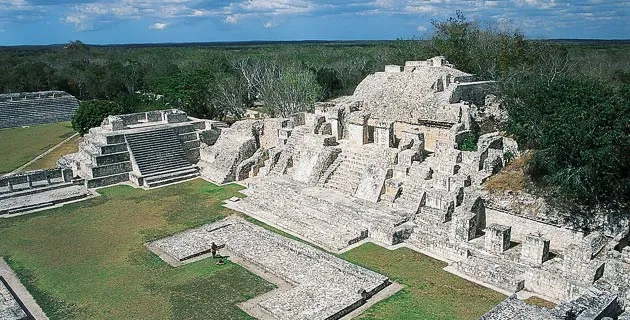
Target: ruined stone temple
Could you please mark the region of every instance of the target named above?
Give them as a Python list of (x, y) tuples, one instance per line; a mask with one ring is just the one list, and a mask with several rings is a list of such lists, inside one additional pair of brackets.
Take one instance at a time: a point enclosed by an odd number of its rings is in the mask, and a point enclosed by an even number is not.
[[(79, 152), (59, 159), (59, 184), (71, 184), (85, 190), (120, 183), (150, 188), (198, 177), (220, 184), (237, 182), (246, 186), (244, 199), (225, 202), (226, 206), (333, 252), (341, 252), (368, 240), (386, 247), (405, 246), (450, 263), (446, 270), (512, 296), (487, 313), (482, 319), (629, 319), (625, 307), (630, 299), (630, 233), (627, 225), (600, 225), (591, 232), (573, 229), (564, 216), (525, 196), (497, 195), (486, 191), (483, 183), (503, 168), (511, 156), (520, 154), (516, 142), (496, 132), (479, 136), (476, 151), (459, 150), (459, 145), (487, 120), (487, 107), (495, 101), (489, 93), (495, 83), (476, 80), (474, 76), (457, 70), (441, 56), (424, 61), (409, 61), (403, 66), (386, 66), (384, 71), (370, 75), (360, 83), (353, 95), (314, 105), (314, 112), (297, 113), (288, 117), (238, 121), (229, 127), (220, 122), (190, 118), (178, 109), (109, 117), (83, 137)], [(336, 319), (357, 308), (392, 283), (382, 276), (346, 263), (240, 221), (230, 219), (157, 241), (150, 246), (166, 260), (180, 263), (207, 253), (211, 241), (224, 241), (228, 250), (287, 283), (291, 289), (255, 301), (256, 308), (270, 319)], [(0, 197), (22, 193), (21, 197), (36, 197), (38, 188), (54, 188), (56, 180), (44, 180), (41, 174), (0, 178)], [(266, 243), (287, 254), (265, 260), (247, 245)], [(558, 304), (554, 309), (531, 306), (519, 298), (534, 295)], [(325, 273), (331, 281), (317, 281)], [(337, 266), (334, 272), (327, 269), (330, 264)]]

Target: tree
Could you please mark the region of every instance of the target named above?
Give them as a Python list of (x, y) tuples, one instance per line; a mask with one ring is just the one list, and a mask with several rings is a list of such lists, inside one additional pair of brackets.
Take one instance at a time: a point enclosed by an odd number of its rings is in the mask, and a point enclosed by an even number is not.
[(88, 132), (90, 128), (99, 126), (106, 117), (110, 115), (114, 115), (123, 113), (123, 110), (121, 106), (114, 102), (101, 100), (90, 100), (88, 101), (82, 101), (72, 120), (73, 129), (80, 134), (83, 135)]
[(270, 116), (280, 116), (284, 117), (297, 112), (310, 110), (315, 102), (322, 96), (322, 89), (317, 83), (315, 76), (309, 71), (294, 64), (283, 65), (270, 64), (266, 67), (260, 91), (261, 99), (263, 100), (266, 111)]
[(513, 71), (538, 65), (540, 61), (552, 57), (560, 56), (555, 51), (553, 55), (548, 54), (553, 50), (557, 50), (557, 46), (547, 43), (528, 41), (520, 31), (507, 25), (496, 27), (489, 25), (483, 28), (479, 23), (467, 21), (461, 11), (456, 11), (456, 17), (452, 17), (445, 21), (432, 21), (435, 30), (431, 39), (434, 55), (443, 55), (459, 69), (476, 75), (482, 79), (489, 80), (503, 80), (510, 75)]

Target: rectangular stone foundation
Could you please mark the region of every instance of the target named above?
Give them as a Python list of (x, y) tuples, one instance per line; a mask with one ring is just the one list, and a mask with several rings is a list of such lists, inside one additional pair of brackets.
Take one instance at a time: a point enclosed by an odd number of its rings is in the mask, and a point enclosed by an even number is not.
[(291, 288), (280, 290), (258, 302), (258, 306), (277, 319), (297, 320), (338, 319), (365, 303), (371, 297), (389, 285), (391, 281), (386, 277), (353, 264), (300, 242), (288, 239), (238, 218), (228, 218), (221, 221), (175, 235), (149, 244), (149, 248), (157, 248), (175, 261), (182, 261), (208, 252), (212, 242), (225, 245), (225, 249), (235, 256), (291, 284)]

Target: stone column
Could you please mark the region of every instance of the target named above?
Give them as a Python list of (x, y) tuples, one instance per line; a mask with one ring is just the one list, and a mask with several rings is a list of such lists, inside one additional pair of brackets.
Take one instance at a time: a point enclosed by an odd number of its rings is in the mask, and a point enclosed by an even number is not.
[(505, 251), (510, 248), (511, 231), (511, 227), (497, 224), (492, 224), (486, 228), (485, 241), (485, 249), (490, 252), (494, 253), (499, 254)]
[(9, 192), (13, 192), (14, 188), (13, 190), (13, 185), (11, 181), (8, 181), (7, 184), (8, 190)]
[(548, 258), (549, 254), (549, 250), (550, 240), (546, 239), (541, 235), (532, 234), (528, 234), (525, 239), (522, 245), (521, 254), (520, 258), (522, 262), (526, 263), (532, 266), (541, 266)]
[(32, 180), (30, 175), (28, 176), (27, 177), (27, 181), (29, 188), (32, 188), (33, 186)]
[(50, 185), (52, 184), (50, 176), (51, 175), (47, 175), (46, 178), (47, 184)]

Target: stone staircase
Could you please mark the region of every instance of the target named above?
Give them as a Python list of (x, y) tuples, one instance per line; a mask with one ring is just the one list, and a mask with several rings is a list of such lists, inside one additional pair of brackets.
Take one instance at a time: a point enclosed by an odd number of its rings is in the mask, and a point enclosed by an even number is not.
[(190, 164), (176, 132), (172, 129), (168, 128), (166, 129), (156, 130), (136, 133), (126, 134), (125, 137), (131, 151), (132, 157), (139, 172), (137, 177), (139, 184), (148, 187), (154, 187), (166, 184), (189, 179), (199, 176), (198, 168)]
[(333, 172), (325, 172), (319, 182), (323, 187), (337, 190), (346, 194), (354, 195), (361, 179), (363, 173), (370, 164), (375, 163), (370, 155), (344, 150), (329, 168)]
[(421, 185), (413, 183), (409, 180), (404, 183), (400, 196), (395, 200), (395, 204), (400, 206), (417, 212), (417, 210), (422, 200), (425, 189)]
[(300, 126), (295, 128), (291, 132), (291, 136), (287, 140), (287, 142), (283, 148), (282, 152), (278, 161), (269, 171), (269, 175), (280, 175), (285, 174), (287, 170), (291, 165), (292, 158), (297, 144), (303, 141), (304, 135), (311, 129), (306, 126)]
[(41, 98), (36, 95), (28, 95), (11, 100), (9, 99), (0, 99), (0, 108), (3, 112), (0, 115), (0, 128), (18, 127), (21, 126), (42, 124), (70, 120), (78, 106), (78, 100), (72, 96), (64, 93), (56, 93), (55, 97), (48, 95), (43, 95)]

